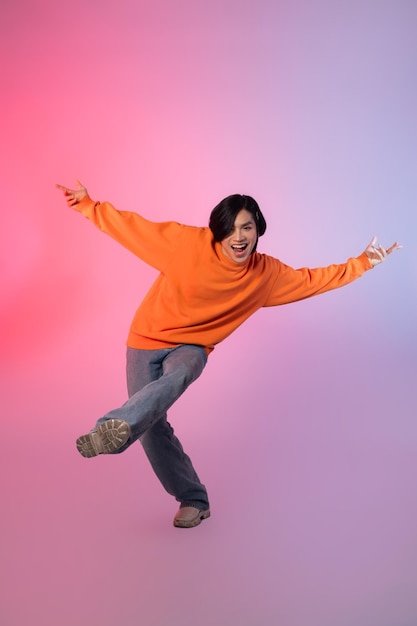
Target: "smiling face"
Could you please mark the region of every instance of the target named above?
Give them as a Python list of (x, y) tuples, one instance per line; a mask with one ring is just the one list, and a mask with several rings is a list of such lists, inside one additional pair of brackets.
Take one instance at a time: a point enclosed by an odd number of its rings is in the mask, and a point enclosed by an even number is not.
[(246, 262), (252, 252), (257, 240), (257, 231), (255, 222), (251, 213), (243, 208), (236, 216), (232, 229), (228, 235), (220, 242), (223, 251), (226, 256), (237, 263), (242, 263)]

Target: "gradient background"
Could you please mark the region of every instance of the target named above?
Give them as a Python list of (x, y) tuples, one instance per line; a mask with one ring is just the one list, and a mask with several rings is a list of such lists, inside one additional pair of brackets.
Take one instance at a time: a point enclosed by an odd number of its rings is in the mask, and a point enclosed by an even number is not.
[[(58, 1), (2, 0), (0, 13), (1, 81), (1, 402), (2, 406), (1, 625), (132, 625), (233, 624), (244, 626), (409, 626), (417, 625), (416, 364), (417, 3), (412, 0), (180, 0)], [(156, 273), (67, 208), (54, 182), (71, 186), (77, 176), (94, 197), (154, 219), (205, 225), (212, 207), (228, 193), (249, 193), (259, 201), (269, 225), (259, 248), (296, 267), (326, 265), (360, 253), (375, 233), (386, 246), (398, 239), (405, 248), (354, 284), (312, 300), (277, 309), (261, 310), (211, 355), (206, 371), (171, 410), (171, 419), (211, 496), (212, 518), (196, 529), (181, 532), (171, 526), (177, 504), (163, 492), (137, 444), (119, 458), (102, 457), (88, 461), (77, 455), (73, 441), (103, 413), (125, 401), (124, 344), (132, 315)]]

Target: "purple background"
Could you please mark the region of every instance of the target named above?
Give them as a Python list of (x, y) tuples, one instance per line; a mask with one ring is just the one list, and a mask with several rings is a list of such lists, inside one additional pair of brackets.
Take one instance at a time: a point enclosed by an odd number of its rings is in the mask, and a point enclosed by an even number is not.
[[(0, 9), (1, 91), (1, 389), (2, 407), (1, 622), (4, 626), (113, 624), (157, 626), (232, 624), (247, 626), (413, 626), (417, 623), (416, 438), (416, 341), (417, 3), (405, 0), (258, 0), (73, 2), (4, 0)], [(156, 274), (68, 208), (53, 183), (71, 185), (77, 176), (94, 197), (154, 219), (205, 225), (212, 207), (228, 193), (248, 193), (258, 200), (269, 224), (259, 248), (296, 267), (326, 265), (360, 253), (375, 233), (386, 246), (398, 238), (405, 248), (346, 289), (286, 307), (260, 311), (211, 355), (205, 372), (172, 409), (170, 418), (210, 492), (213, 517), (198, 528), (185, 532), (171, 527), (177, 504), (163, 492), (137, 444), (118, 458), (81, 459), (73, 442), (105, 412), (125, 401), (124, 344), (131, 316)]]

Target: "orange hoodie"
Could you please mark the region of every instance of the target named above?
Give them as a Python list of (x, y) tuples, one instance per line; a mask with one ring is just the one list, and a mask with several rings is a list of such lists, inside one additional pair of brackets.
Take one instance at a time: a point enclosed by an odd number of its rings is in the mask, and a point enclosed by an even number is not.
[(187, 344), (202, 345), (209, 354), (215, 345), (227, 337), (260, 307), (281, 305), (307, 298), (348, 284), (361, 276), (372, 267), (365, 253), (342, 264), (313, 269), (306, 268), (294, 269), (270, 256), (254, 252), (245, 263), (239, 265), (224, 255), (220, 243), (215, 243), (210, 228), (186, 226), (173, 222), (153, 223), (135, 213), (117, 210), (109, 203), (95, 202), (87, 196), (74, 207), (103, 231), (160, 272), (135, 314), (127, 340), (128, 347), (143, 349), (157, 349)]

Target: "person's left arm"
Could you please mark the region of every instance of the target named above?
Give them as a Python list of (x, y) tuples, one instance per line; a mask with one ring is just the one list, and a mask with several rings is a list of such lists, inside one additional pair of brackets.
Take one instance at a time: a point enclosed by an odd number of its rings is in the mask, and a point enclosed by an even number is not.
[(307, 268), (295, 269), (280, 262), (278, 264), (276, 279), (264, 306), (272, 306), (290, 303), (317, 295), (347, 285), (363, 275), (368, 270), (385, 261), (391, 253), (401, 247), (398, 241), (388, 248), (376, 244), (378, 238), (374, 237), (361, 255), (355, 258), (350, 258), (345, 264), (335, 264), (325, 267), (311, 269)]

